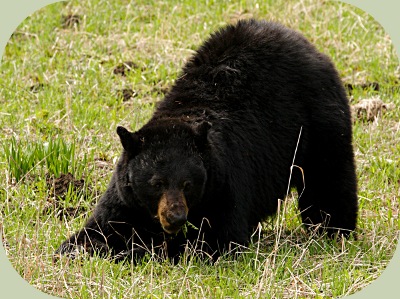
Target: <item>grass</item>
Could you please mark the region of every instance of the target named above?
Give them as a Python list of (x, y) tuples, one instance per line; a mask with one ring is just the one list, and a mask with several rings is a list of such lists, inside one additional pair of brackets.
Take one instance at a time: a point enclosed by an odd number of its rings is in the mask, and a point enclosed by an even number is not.
[[(50, 5), (26, 19), (14, 33), (7, 46), (0, 69), (0, 135), (2, 142), (0, 156), (0, 208), (5, 247), (10, 261), (23, 278), (37, 288), (47, 293), (66, 298), (260, 298), (333, 298), (352, 294), (375, 280), (384, 270), (396, 247), (399, 228), (400, 168), (400, 113), (398, 108), (386, 111), (371, 121), (356, 119), (354, 125), (354, 145), (358, 172), (360, 213), (359, 218), (358, 240), (341, 240), (335, 243), (305, 234), (300, 224), (294, 193), (283, 203), (277, 218), (266, 220), (254, 234), (254, 242), (235, 260), (226, 255), (212, 266), (189, 254), (177, 265), (156, 261), (150, 256), (137, 266), (126, 263), (116, 264), (96, 257), (75, 261), (61, 260), (53, 264), (52, 253), (65, 238), (81, 226), (106, 187), (121, 149), (115, 131), (116, 125), (124, 125), (133, 130), (140, 128), (150, 117), (155, 105), (173, 83), (185, 61), (208, 34), (225, 24), (250, 17), (276, 20), (300, 31), (320, 49), (332, 58), (345, 84), (352, 84), (353, 88), (349, 96), (352, 104), (377, 96), (384, 102), (400, 106), (399, 65), (389, 37), (373, 19), (361, 11), (345, 4), (316, 0), (284, 1), (195, 1), (191, 0), (151, 1), (74, 1)], [(132, 62), (122, 75), (114, 70), (124, 62)], [(379, 90), (364, 85), (379, 83)], [(73, 179), (62, 175), (71, 174)]]

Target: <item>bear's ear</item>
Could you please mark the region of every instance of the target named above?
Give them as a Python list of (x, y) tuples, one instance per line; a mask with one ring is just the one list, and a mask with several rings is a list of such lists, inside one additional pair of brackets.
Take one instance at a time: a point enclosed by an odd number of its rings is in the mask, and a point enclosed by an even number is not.
[(130, 132), (125, 128), (121, 126), (117, 126), (117, 134), (119, 135), (121, 143), (124, 149), (129, 153), (133, 155), (136, 155), (140, 150), (141, 144), (141, 140), (139, 136), (135, 133)]
[(206, 148), (208, 144), (208, 138), (207, 140), (209, 130), (212, 126), (212, 124), (211, 123), (207, 121), (203, 121), (203, 122), (197, 125), (193, 128), (195, 137), (195, 143), (197, 147), (200, 151), (204, 151)]

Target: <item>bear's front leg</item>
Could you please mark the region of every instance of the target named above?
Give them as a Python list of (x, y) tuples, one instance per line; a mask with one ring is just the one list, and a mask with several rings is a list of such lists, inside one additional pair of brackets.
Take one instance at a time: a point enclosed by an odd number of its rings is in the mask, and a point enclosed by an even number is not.
[[(62, 243), (60, 247), (56, 250), (55, 254), (59, 256), (59, 254), (74, 258), (81, 253), (88, 253), (93, 256), (96, 253), (102, 256), (105, 256), (111, 252), (114, 251), (112, 247), (109, 246), (109, 240), (108, 240), (111, 235), (107, 236), (104, 232), (110, 231), (106, 224), (101, 225), (100, 222), (96, 221), (92, 215), (88, 220), (83, 228), (78, 232), (73, 235), (67, 240)], [(122, 247), (121, 243), (118, 247)]]
[(55, 255), (65, 255), (71, 258), (75, 258), (79, 256), (79, 254), (86, 253), (92, 256), (96, 254), (102, 257), (110, 257), (116, 261), (121, 261), (125, 259), (136, 260), (134, 261), (141, 259), (149, 251), (148, 248), (150, 245), (137, 246), (138, 244), (133, 243), (134, 233), (124, 234), (128, 230), (133, 231), (133, 228), (129, 226), (121, 230), (122, 224), (120, 223), (113, 226), (111, 221), (105, 225), (101, 225), (95, 221), (94, 217), (90, 217), (88, 221), (83, 229), (73, 235), (67, 240), (62, 243), (60, 247), (56, 250)]

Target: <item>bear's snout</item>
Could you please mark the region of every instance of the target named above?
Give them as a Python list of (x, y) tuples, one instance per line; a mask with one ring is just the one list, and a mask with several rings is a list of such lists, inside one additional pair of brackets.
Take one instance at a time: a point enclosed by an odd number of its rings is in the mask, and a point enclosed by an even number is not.
[(165, 193), (162, 195), (158, 204), (157, 218), (158, 218), (163, 229), (163, 230), (169, 234), (177, 233), (186, 222), (187, 221), (188, 209), (186, 201), (183, 192), (177, 191), (171, 191)]
[(186, 223), (187, 219), (187, 216), (185, 211), (181, 209), (177, 211), (171, 211), (167, 212), (166, 219), (169, 224), (179, 227)]

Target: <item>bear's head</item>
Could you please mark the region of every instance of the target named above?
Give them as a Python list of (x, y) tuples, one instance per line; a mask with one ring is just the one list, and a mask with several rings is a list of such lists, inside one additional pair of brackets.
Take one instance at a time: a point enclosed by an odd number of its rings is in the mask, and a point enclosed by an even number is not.
[(136, 132), (130, 132), (123, 127), (118, 127), (117, 132), (120, 138), (124, 150), (117, 166), (117, 186), (120, 197), (128, 205), (134, 205), (138, 204), (146, 209), (151, 217), (160, 223), (163, 230), (169, 234), (177, 233), (186, 222), (190, 210), (203, 196), (207, 179), (206, 167), (203, 162), (202, 155), (206, 149), (208, 128), (212, 125), (207, 122), (196, 125), (191, 125), (184, 123), (179, 123), (172, 124), (167, 121), (159, 121), (152, 125), (148, 125)]

